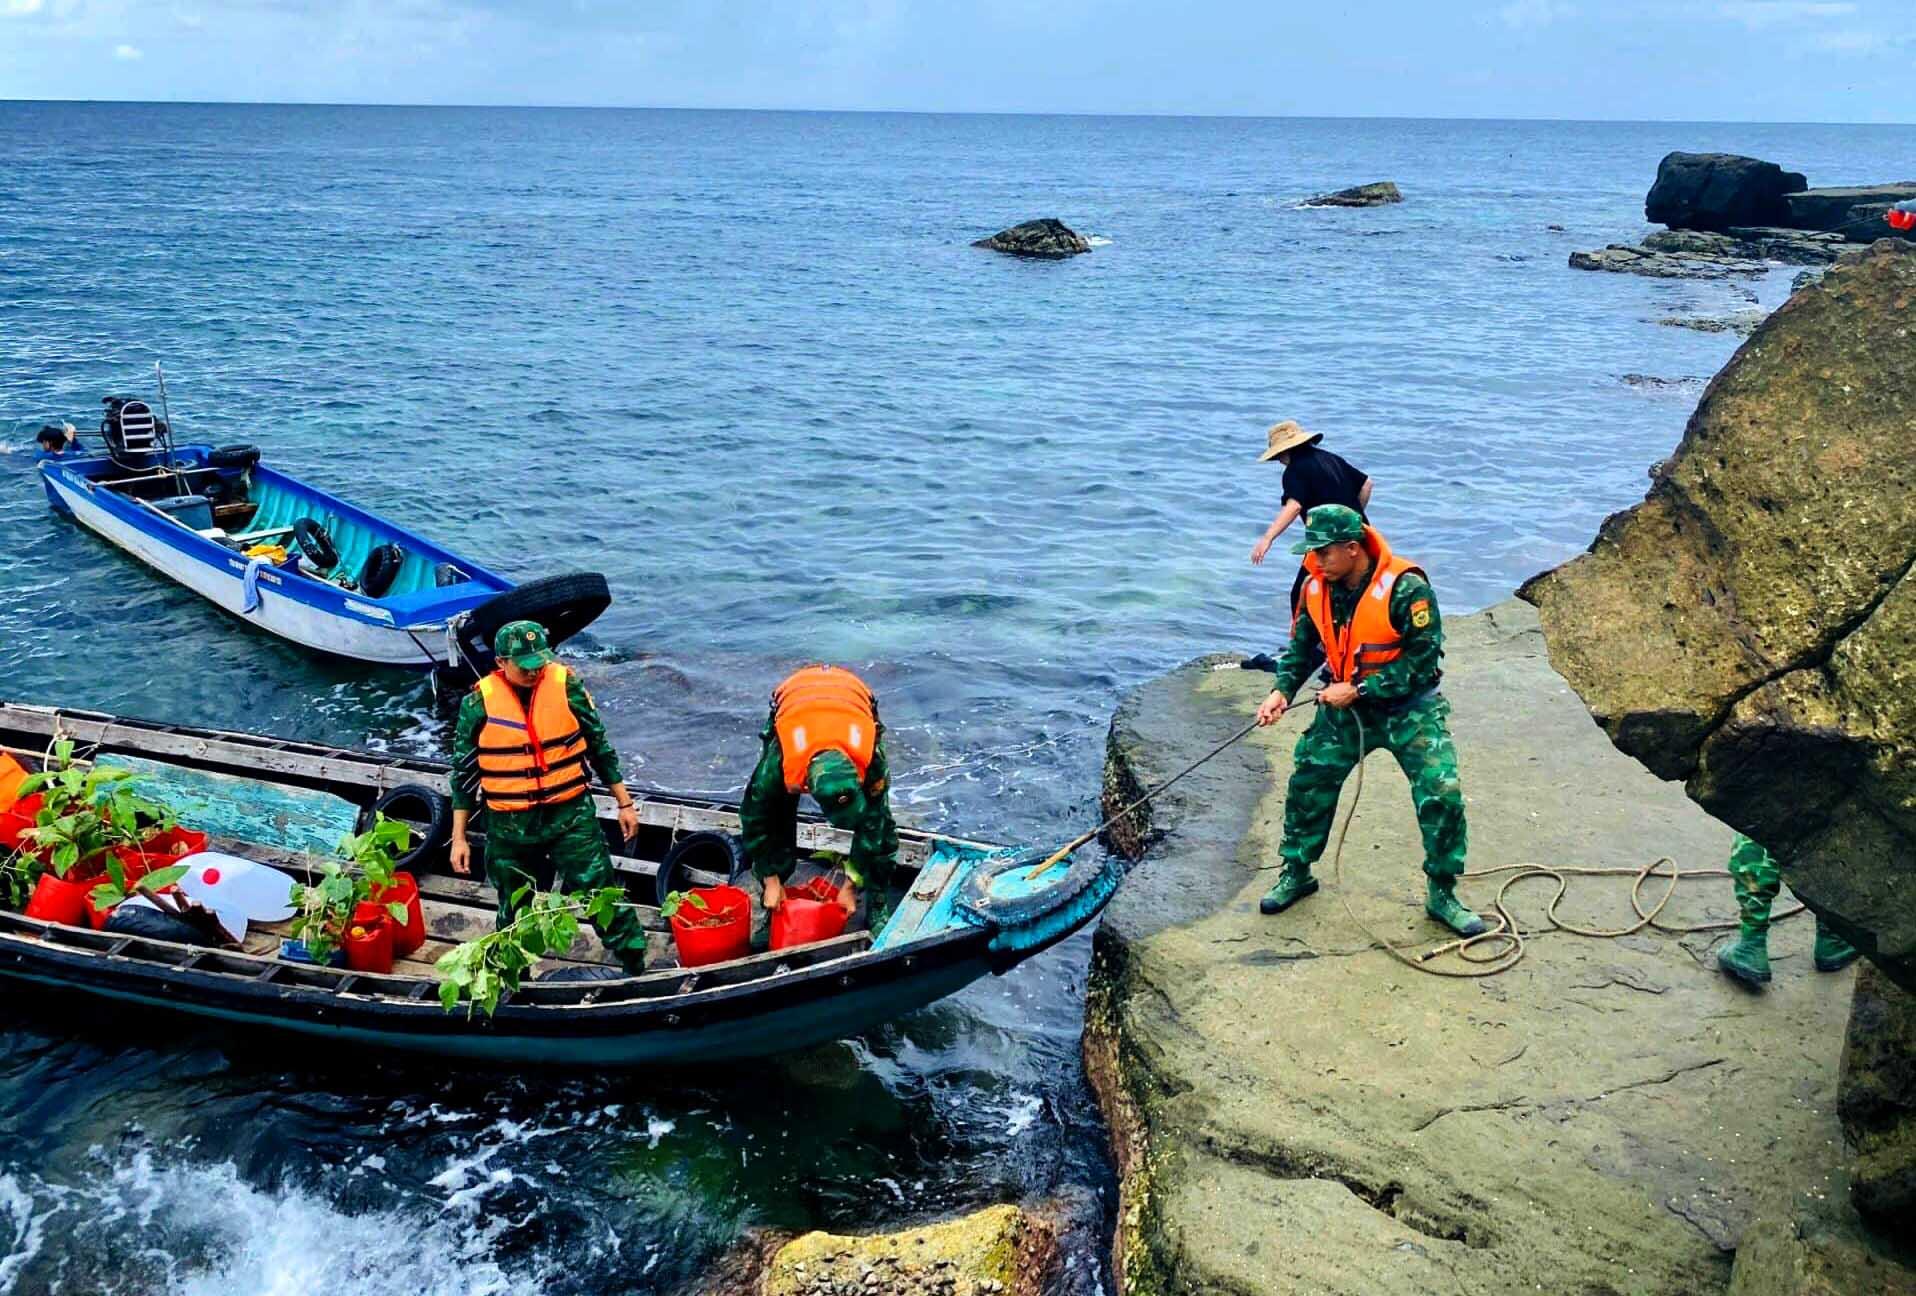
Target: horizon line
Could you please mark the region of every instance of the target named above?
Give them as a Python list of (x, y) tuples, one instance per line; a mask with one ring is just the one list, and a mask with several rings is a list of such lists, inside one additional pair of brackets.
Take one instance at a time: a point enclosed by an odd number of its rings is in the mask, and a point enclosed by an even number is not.
[(1752, 118), (1590, 118), (1531, 116), (1357, 114), (1195, 113), (1125, 111), (795, 107), (503, 102), (498, 103), (358, 100), (310, 100), (31, 98), (0, 96), (0, 104), (43, 105), (188, 107), (279, 107), (543, 111), (564, 112), (655, 112), (897, 116), (1123, 118), (1149, 120), (1308, 121), (1495, 122), (1579, 125), (1808, 126), (1910, 127), (1916, 122), (1895, 121), (1787, 120)]

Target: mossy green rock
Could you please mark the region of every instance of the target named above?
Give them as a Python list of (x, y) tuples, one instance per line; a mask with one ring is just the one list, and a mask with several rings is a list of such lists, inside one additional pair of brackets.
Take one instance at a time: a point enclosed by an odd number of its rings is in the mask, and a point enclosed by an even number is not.
[(1530, 582), (1522, 594), (1539, 609), (1553, 665), (1574, 687), (1618, 747), (1664, 778), (1685, 778), (1692, 799), (1778, 854), (1788, 885), (1906, 988), (1916, 987), (1916, 585), (1909, 572), (1916, 557), (1916, 245), (1887, 239), (1843, 259), (1821, 281), (1798, 292), (1762, 325), (1706, 390), (1677, 449), (1640, 506), (1606, 520), (1589, 553)]
[(1916, 1216), (1916, 1065), (1916, 996), (1898, 988), (1874, 968), (1865, 967), (1858, 976), (1841, 1065), (1838, 1114), (1857, 1157), (1851, 1169), (1852, 1197), (1861, 1214), (1886, 1230), (1903, 1230)]
[(866, 1296), (988, 1296), (1035, 1291), (1053, 1244), (1050, 1228), (1015, 1205), (997, 1205), (951, 1221), (901, 1231), (866, 1235), (838, 1235), (816, 1231), (799, 1236), (776, 1252), (762, 1281), (763, 1296), (829, 1296), (836, 1293), (860, 1293)]

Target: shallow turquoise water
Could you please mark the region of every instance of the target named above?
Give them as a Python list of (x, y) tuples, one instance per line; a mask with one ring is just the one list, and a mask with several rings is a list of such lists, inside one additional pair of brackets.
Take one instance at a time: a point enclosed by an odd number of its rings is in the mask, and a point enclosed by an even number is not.
[[(1289, 565), (1249, 566), (1247, 550), (1276, 507), (1277, 470), (1251, 464), (1269, 421), (1297, 416), (1377, 477), (1377, 522), (1428, 567), (1448, 608), (1480, 607), (1584, 546), (1601, 516), (1634, 501), (1735, 338), (1655, 326), (1656, 318), (1740, 309), (1739, 289), (1569, 272), (1567, 252), (1641, 234), (1641, 193), (1669, 148), (1746, 150), (1835, 183), (1904, 174), (1916, 145), (1910, 128), (1360, 122), (0, 104), (0, 673), (14, 696), (337, 741), (434, 749), (441, 736), (417, 683), (324, 663), (242, 629), (45, 511), (25, 443), (46, 418), (93, 423), (100, 393), (145, 390), (163, 359), (178, 428), (198, 440), (262, 442), (277, 463), (522, 577), (587, 566), (609, 574), (619, 602), (595, 630), (583, 665), (640, 782), (724, 792), (743, 783), (770, 685), (804, 659), (842, 660), (868, 673), (892, 727), (900, 812), (926, 824), (1011, 840), (1062, 838), (1089, 821), (1108, 714), (1122, 689), (1204, 650), (1275, 646)], [(397, 1246), (421, 1290), (653, 1290), (696, 1269), (746, 1222), (803, 1226), (1057, 1191), (1093, 1202), (1106, 1175), (1076, 1058), (1085, 939), (864, 1041), (811, 1054), (767, 1076), (508, 1082), (402, 1073), (358, 1083), (188, 1032), (116, 1024), (73, 1044), (60, 1021), (0, 1015), (0, 1285), (58, 1280), (108, 1290), (267, 1291), (349, 1247)], [(1061, 264), (1021, 264), (967, 246), (1005, 223), (1053, 213), (1096, 239), (1096, 252)], [(183, 1207), (144, 1239), (90, 1247), (73, 1229), (162, 1197)], [(1298, 210), (1308, 193), (1388, 175), (1410, 201), (1370, 212)], [(378, 1269), (332, 1277), (338, 1290), (384, 1291)], [(1753, 287), (1765, 305), (1787, 293), (1788, 270)], [(1625, 384), (1630, 372), (1683, 381), (1660, 389)]]

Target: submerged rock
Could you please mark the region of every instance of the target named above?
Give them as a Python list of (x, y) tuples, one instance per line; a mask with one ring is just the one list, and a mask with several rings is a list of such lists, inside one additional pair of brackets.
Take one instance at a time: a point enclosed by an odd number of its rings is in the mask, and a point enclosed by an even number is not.
[(1053, 1231), (1045, 1221), (1013, 1205), (999, 1205), (951, 1221), (894, 1232), (865, 1235), (838, 1235), (817, 1231), (804, 1234), (784, 1245), (772, 1258), (762, 1280), (762, 1296), (1040, 1296), (1055, 1256)]
[(1403, 197), (1396, 184), (1390, 181), (1382, 181), (1355, 186), (1308, 199), (1305, 206), (1318, 207), (1367, 207), (1401, 203)]
[(1838, 1098), (1840, 1119), (1857, 1158), (1851, 1170), (1852, 1197), (1860, 1213), (1887, 1229), (1896, 1229), (1916, 1219), (1916, 996), (1895, 986), (1875, 968), (1866, 966), (1857, 979), (1843, 1054)]
[(1784, 882), (1907, 989), (1916, 985), (1916, 689), (1910, 673), (1916, 633), (1916, 364), (1916, 246), (1886, 239), (1843, 260), (1772, 314), (1705, 391), (1675, 455), (1642, 504), (1605, 522), (1589, 553), (1530, 582), (1521, 593), (1540, 609), (1552, 659), (1617, 745), (1663, 778), (1683, 779), (1701, 807), (1768, 846), (1784, 864)]
[(975, 241), (972, 246), (1019, 256), (1042, 259), (1061, 259), (1091, 251), (1090, 245), (1086, 239), (1055, 218), (1042, 218), (1012, 226), (989, 237)]
[(1753, 333), (1766, 316), (1762, 311), (1740, 313), (1725, 317), (1664, 317), (1654, 321), (1657, 325), (1683, 328), (1709, 333), (1732, 332), (1746, 337)]
[(1714, 252), (1681, 252), (1659, 251), (1646, 246), (1613, 244), (1599, 250), (1571, 252), (1568, 262), (1570, 267), (1583, 270), (1617, 272), (1660, 278), (1700, 279), (1720, 279), (1734, 277), (1756, 277), (1766, 273), (1767, 267), (1762, 261)]
[[(1779, 975), (1760, 1012), (1708, 963), (1712, 937), (1641, 933), (1617, 942), (1541, 934), (1515, 971), (1475, 983), (1419, 975), (1372, 947), (1342, 906), (1415, 952), (1448, 938), (1423, 916), (1422, 852), (1404, 778), (1387, 756), (1372, 757), (1339, 879), (1325, 858), (1322, 893), (1273, 918), (1256, 912), (1274, 862), (1298, 717), (1252, 735), (1185, 779), (1113, 842), (1143, 855), (1097, 928), (1087, 1010), (1086, 1065), (1109, 1122), (1120, 1180), (1114, 1256), (1124, 1293), (1377, 1294), (1564, 1292), (1681, 1296), (1724, 1289), (1736, 1245), (1768, 1189), (1818, 1190), (1835, 1171), (1840, 1141), (1833, 1103), (1844, 1003), (1840, 983), (1808, 972), (1809, 922), (1780, 922), (1772, 939)], [(1670, 854), (1688, 864), (1721, 863), (1732, 834), (1611, 747), (1546, 660), (1534, 612), (1509, 602), (1477, 615), (1447, 617), (1446, 678), (1469, 813), (1473, 870), (1531, 861), (1619, 865)], [(1271, 678), (1230, 658), (1197, 661), (1126, 696), (1109, 733), (1106, 807), (1200, 757), (1250, 716)], [(1563, 910), (1571, 920), (1618, 928), (1630, 923), (1629, 878), (1577, 878)], [(1680, 923), (1732, 917), (1727, 880), (1684, 883), (1663, 914)], [(1549, 884), (1517, 886), (1509, 898), (1525, 927), (1541, 926)], [(1487, 909), (1498, 880), (1466, 879), (1463, 898)]]
[(1781, 225), (1791, 223), (1786, 195), (1805, 188), (1808, 180), (1801, 174), (1782, 170), (1777, 164), (1739, 155), (1673, 152), (1662, 158), (1655, 181), (1645, 198), (1645, 219), (1679, 229), (1724, 230), (1732, 226)]

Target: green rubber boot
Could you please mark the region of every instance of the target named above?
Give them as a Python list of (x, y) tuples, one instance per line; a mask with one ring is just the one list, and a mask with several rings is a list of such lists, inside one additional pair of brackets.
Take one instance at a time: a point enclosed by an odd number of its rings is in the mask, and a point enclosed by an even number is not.
[(1819, 916), (1817, 920), (1813, 953), (1814, 965), (1819, 972), (1834, 972), (1846, 967), (1860, 957), (1860, 951), (1839, 936), (1827, 929)]
[(1757, 926), (1746, 920), (1736, 941), (1719, 952), (1718, 957), (1719, 968), (1725, 973), (1749, 986), (1759, 988), (1771, 980), (1771, 972), (1767, 949), (1767, 922)]
[(1456, 897), (1454, 880), (1430, 878), (1428, 882), (1426, 909), (1428, 914), (1460, 936), (1469, 937), (1480, 935), (1489, 929), (1489, 924), (1479, 915), (1462, 904)]
[(1307, 868), (1294, 870), (1288, 866), (1282, 872), (1278, 881), (1262, 898), (1259, 905), (1260, 912), (1267, 915), (1279, 913), (1301, 900), (1317, 892), (1319, 884)]

